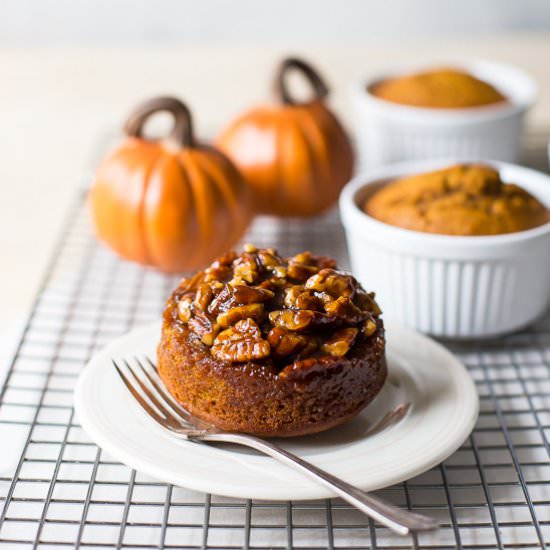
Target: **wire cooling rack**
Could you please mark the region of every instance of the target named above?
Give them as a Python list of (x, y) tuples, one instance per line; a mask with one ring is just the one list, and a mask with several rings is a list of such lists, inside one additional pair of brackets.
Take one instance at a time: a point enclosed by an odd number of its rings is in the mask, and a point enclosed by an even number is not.
[[(331, 549), (342, 548), (431, 548), (444, 549), (543, 548), (550, 540), (550, 318), (545, 318), (528, 330), (502, 339), (469, 344), (448, 344), (467, 366), (476, 383), (481, 401), (481, 413), (475, 430), (462, 447), (443, 464), (407, 482), (377, 492), (400, 506), (435, 516), (441, 523), (440, 531), (400, 538), (339, 500), (280, 502), (238, 500), (199, 493), (161, 483), (123, 466), (92, 443), (82, 431), (72, 409), (72, 390), (85, 362), (106, 343), (135, 326), (158, 318), (165, 299), (177, 281), (119, 260), (94, 241), (82, 196), (71, 212), (10, 367), (0, 397), (0, 546), (7, 548), (137, 548), (250, 549), (285, 548)], [(266, 217), (256, 220), (246, 240), (275, 247), (288, 254), (307, 248), (336, 257), (344, 267), (347, 263), (343, 233), (334, 213), (313, 222), (278, 222)], [(531, 136), (527, 149), (529, 164), (544, 168), (542, 140)]]

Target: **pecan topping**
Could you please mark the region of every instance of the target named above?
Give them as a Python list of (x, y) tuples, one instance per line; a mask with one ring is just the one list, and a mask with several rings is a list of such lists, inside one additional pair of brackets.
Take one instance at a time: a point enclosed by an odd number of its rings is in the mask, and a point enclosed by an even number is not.
[(275, 266), (273, 269), (273, 275), (278, 279), (282, 279), (286, 278), (287, 274), (287, 268), (286, 268), (282, 266)]
[(268, 269), (272, 269), (278, 266), (280, 266), (281, 262), (281, 258), (278, 257), (276, 253), (272, 248), (267, 250), (262, 250), (258, 251), (258, 258), (259, 262), (263, 267)]
[(288, 265), (287, 272), (288, 278), (301, 282), (305, 281), (311, 276), (318, 272), (319, 268), (316, 266), (309, 265), (293, 262), (295, 261), (290, 261)]
[(233, 288), (233, 296), (235, 303), (241, 305), (268, 301), (274, 297), (274, 292), (268, 289), (259, 287), (251, 287), (244, 285), (235, 285)]
[(269, 317), (270, 322), (276, 326), (281, 326), (289, 330), (296, 331), (300, 331), (317, 328), (326, 325), (334, 324), (336, 318), (318, 311), (308, 310), (298, 310), (284, 309), (270, 312)]
[(165, 315), (172, 322), (183, 324), (209, 348), (212, 356), (223, 362), (232, 363), (258, 361), (277, 367), (280, 376), (284, 376), (292, 365), (292, 372), (308, 372), (312, 369), (330, 368), (337, 357), (343, 357), (355, 346), (361, 345), (378, 331), (380, 311), (372, 294), (367, 293), (351, 275), (337, 270), (334, 260), (304, 252), (285, 260), (273, 249), (261, 249), (247, 244), (242, 254), (229, 253), (219, 258), (203, 271), (188, 279), (183, 279), (169, 301)]
[(364, 311), (357, 307), (349, 297), (345, 296), (341, 296), (333, 301), (325, 304), (325, 310), (327, 314), (332, 315), (349, 323), (358, 323), (366, 319), (369, 315), (369, 311)]
[(194, 302), (194, 306), (200, 310), (205, 311), (210, 303), (214, 296), (214, 293), (210, 286), (206, 284), (201, 284), (197, 289)]
[(257, 324), (251, 318), (237, 322), (235, 326), (229, 328), (219, 333), (215, 340), (211, 349), (212, 354), (217, 358), (223, 361), (234, 362), (243, 362), (265, 358), (270, 355), (270, 346), (268, 342), (261, 337), (261, 333)]
[(308, 251), (304, 251), (304, 252), (297, 254), (289, 259), (288, 262), (289, 263), (293, 262), (299, 264), (303, 264), (308, 265), (312, 263), (312, 258), (313, 258), (312, 254)]
[(274, 291), (260, 287), (251, 287), (241, 284), (231, 285), (227, 284), (211, 303), (208, 309), (211, 314), (217, 315), (220, 313), (236, 306), (266, 302), (274, 297)]
[(179, 302), (177, 307), (179, 319), (186, 324), (188, 322), (191, 316), (192, 301), (190, 296), (184, 296)]
[(209, 267), (205, 272), (205, 281), (218, 281), (216, 282), (225, 281), (231, 279), (232, 275), (232, 270), (230, 266), (223, 265), (215, 268)]
[(303, 291), (304, 290), (302, 285), (296, 285), (285, 288), (284, 293), (284, 300), (283, 300), (285, 307), (292, 308), (296, 306), (296, 300)]
[(286, 310), (277, 310), (269, 313), (269, 319), (272, 324), (276, 326), (280, 326), (292, 331), (304, 330), (310, 326), (314, 317), (314, 312), (310, 310), (300, 310), (296, 311), (288, 309)]
[(347, 353), (353, 344), (359, 330), (356, 328), (350, 327), (352, 328), (345, 328), (337, 331), (327, 340), (322, 345), (322, 350), (333, 356), (342, 357)]
[(208, 312), (213, 315), (218, 315), (222, 311), (234, 306), (235, 304), (233, 297), (232, 287), (228, 283), (221, 291), (217, 296), (213, 299), (208, 308)]
[(289, 308), (303, 309), (318, 310), (322, 310), (323, 303), (320, 297), (315, 294), (314, 291), (304, 289), (303, 285), (296, 285), (285, 289), (284, 305)]
[(328, 292), (332, 297), (337, 298), (341, 296), (353, 296), (358, 285), (351, 275), (341, 273), (333, 269), (325, 268), (320, 271), (308, 279), (305, 284), (306, 288), (315, 290)]
[(307, 347), (314, 349), (317, 345), (313, 338), (295, 332), (291, 332), (281, 327), (277, 326), (272, 329), (267, 335), (267, 339), (271, 347), (273, 354), (277, 357), (285, 357), (299, 352)]
[(241, 280), (250, 283), (255, 283), (259, 277), (258, 267), (254, 258), (251, 253), (246, 252), (236, 259), (233, 271), (235, 280)]
[(223, 329), (237, 323), (238, 321), (250, 318), (260, 322), (264, 315), (264, 305), (260, 303), (253, 303), (234, 307), (218, 315), (216, 321)]
[(189, 327), (194, 333), (198, 335), (203, 343), (208, 346), (211, 346), (219, 330), (219, 326), (211, 321), (203, 312), (198, 311), (194, 311), (192, 316), (188, 322)]
[(357, 304), (360, 308), (365, 309), (372, 313), (373, 315), (378, 316), (382, 313), (379, 307), (374, 298), (374, 293), (367, 293), (361, 290), (356, 293), (357, 298), (356, 300)]
[(229, 252), (215, 260), (205, 271), (205, 281), (209, 281), (213, 280), (220, 281), (225, 281), (230, 279), (233, 273), (231, 265), (237, 256), (235, 252)]

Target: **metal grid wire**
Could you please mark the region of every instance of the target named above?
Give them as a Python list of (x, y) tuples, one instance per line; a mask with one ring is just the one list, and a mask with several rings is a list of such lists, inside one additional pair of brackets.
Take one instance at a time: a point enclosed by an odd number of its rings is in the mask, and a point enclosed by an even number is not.
[[(101, 346), (135, 326), (156, 319), (176, 280), (119, 260), (94, 241), (82, 199), (72, 211), (19, 344), (0, 395), (0, 544), (7, 548), (251, 548), (332, 548), (541, 548), (550, 542), (550, 317), (542, 320), (530, 329), (501, 339), (468, 344), (448, 344), (463, 359), (476, 383), (481, 399), (480, 417), (474, 432), (460, 449), (440, 466), (407, 482), (377, 492), (381, 496), (401, 506), (437, 517), (442, 526), (438, 532), (400, 538), (339, 500), (296, 502), (270, 502), (231, 499), (192, 491), (160, 483), (122, 465), (93, 444), (82, 431), (72, 409), (72, 390), (84, 364)], [(246, 239), (261, 245), (277, 246), (284, 254), (309, 249), (335, 256), (344, 267), (347, 262), (343, 233), (334, 213), (314, 222), (279, 223), (269, 218), (258, 218)], [(542, 168), (542, 140), (530, 137), (527, 158), (531, 164)]]

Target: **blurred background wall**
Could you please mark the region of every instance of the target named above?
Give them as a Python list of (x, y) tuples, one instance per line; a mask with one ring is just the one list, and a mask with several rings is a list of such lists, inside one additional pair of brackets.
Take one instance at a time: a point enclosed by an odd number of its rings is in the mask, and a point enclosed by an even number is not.
[(0, 46), (63, 45), (69, 43), (95, 43), (197, 41), (223, 40), (231, 38), (259, 40), (286, 37), (291, 38), (316, 39), (418, 36), (468, 32), (481, 34), (507, 30), (518, 31), (550, 29), (550, 0), (279, 0), (273, 3), (262, 0), (0, 0)]

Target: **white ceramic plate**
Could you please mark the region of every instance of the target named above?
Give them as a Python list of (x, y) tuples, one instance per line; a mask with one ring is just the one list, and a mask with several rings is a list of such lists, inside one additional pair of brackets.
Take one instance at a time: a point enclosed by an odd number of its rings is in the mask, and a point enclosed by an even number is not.
[[(388, 381), (379, 395), (357, 418), (342, 426), (318, 435), (277, 441), (280, 445), (353, 484), (368, 491), (394, 484), (420, 474), (442, 461), (459, 447), (471, 432), (478, 415), (478, 398), (474, 384), (466, 370), (454, 356), (434, 341), (406, 328), (389, 324), (387, 328)], [(106, 452), (135, 469), (163, 481), (200, 491), (234, 497), (279, 500), (324, 498), (332, 495), (325, 489), (285, 466), (243, 448), (208, 445), (177, 440), (163, 430), (142, 411), (129, 394), (113, 368), (111, 359), (147, 355), (153, 359), (160, 332), (160, 323), (137, 329), (113, 342), (91, 360), (82, 373), (75, 392), (75, 408), (83, 429)], [(366, 430), (397, 403), (411, 403), (410, 412), (398, 423), (374, 435), (365, 436)]]

